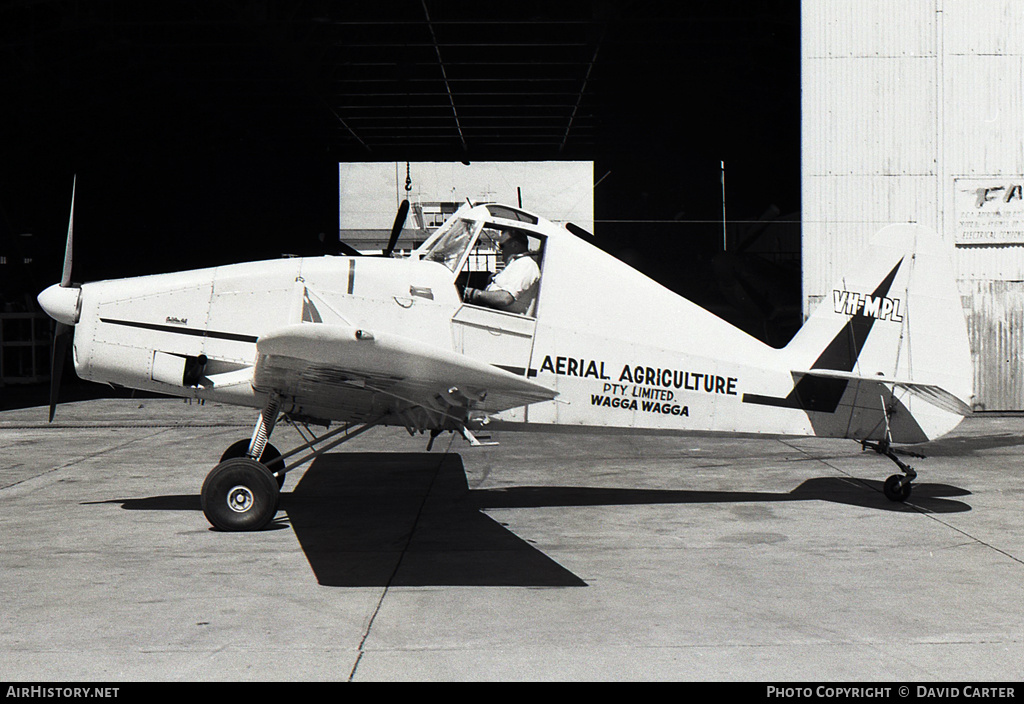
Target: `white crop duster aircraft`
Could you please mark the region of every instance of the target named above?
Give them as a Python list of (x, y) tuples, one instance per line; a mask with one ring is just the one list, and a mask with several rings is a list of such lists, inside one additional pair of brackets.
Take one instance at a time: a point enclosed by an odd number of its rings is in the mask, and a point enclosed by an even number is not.
[[(587, 243), (586, 233), (573, 225), (559, 226), (518, 208), (490, 203), (464, 205), (406, 258), (390, 257), (409, 208), (404, 202), (385, 257), (351, 255), (280, 259), (78, 285), (71, 283), (72, 228), (70, 224), (62, 280), (38, 295), (43, 309), (57, 321), (50, 412), (52, 421), (63, 358), (73, 330), (73, 364), (80, 378), (119, 386), (260, 409), (252, 436), (229, 447), (203, 483), (201, 501), (205, 516), (220, 530), (257, 530), (273, 519), (286, 472), (377, 425), (404, 426), (410, 433), (457, 431), (475, 446), (481, 428), (536, 430), (591, 428), (613, 431), (795, 435), (849, 438), (888, 456), (903, 470), (885, 481), (885, 494), (895, 502), (908, 498), (915, 471), (896, 457), (891, 444), (924, 442), (951, 431), (970, 410), (972, 368), (965, 322), (946, 249), (936, 233), (912, 223), (886, 227), (870, 242), (860, 267), (839, 282), (786, 348), (771, 348)], [(525, 234), (541, 277), (523, 314), (463, 302), (463, 287), (480, 285), (480, 247), (494, 245), (515, 233)], [(307, 442), (283, 455), (267, 441), (281, 417), (295, 425)], [(308, 427), (337, 425), (317, 438)]]

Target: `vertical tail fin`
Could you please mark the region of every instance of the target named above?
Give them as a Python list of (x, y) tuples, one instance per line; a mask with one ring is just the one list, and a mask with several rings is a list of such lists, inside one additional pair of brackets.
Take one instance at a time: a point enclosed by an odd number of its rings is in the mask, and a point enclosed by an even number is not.
[[(788, 401), (810, 412), (835, 413), (840, 402), (851, 404), (850, 413), (875, 405), (888, 425), (889, 415), (897, 406), (909, 411), (914, 429), (896, 442), (920, 441), (941, 435), (955, 427), (971, 400), (973, 373), (966, 324), (947, 248), (936, 233), (917, 224), (890, 225), (875, 234), (860, 265), (835, 285), (784, 351), (792, 370), (800, 375)], [(868, 382), (873, 388), (860, 384), (863, 397), (850, 401), (849, 385), (854, 382)], [(849, 430), (849, 438), (863, 432), (863, 427)], [(879, 383), (889, 392), (878, 399)]]

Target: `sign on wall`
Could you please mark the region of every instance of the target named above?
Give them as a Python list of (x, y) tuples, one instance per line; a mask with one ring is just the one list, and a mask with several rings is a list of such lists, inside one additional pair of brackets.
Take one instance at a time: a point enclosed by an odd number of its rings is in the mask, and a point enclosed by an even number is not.
[(978, 245), (1024, 244), (1024, 176), (1008, 176), (1010, 177), (955, 178), (956, 242), (957, 246)]

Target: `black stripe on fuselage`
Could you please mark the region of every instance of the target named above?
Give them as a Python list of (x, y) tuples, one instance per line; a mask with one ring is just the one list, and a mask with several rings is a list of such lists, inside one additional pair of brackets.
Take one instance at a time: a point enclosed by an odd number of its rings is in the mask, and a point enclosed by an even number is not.
[(494, 364), (494, 366), (518, 376), (525, 376), (531, 378), (536, 377), (538, 373), (536, 369), (530, 369), (523, 367), (510, 366), (498, 364)]
[(218, 339), (241, 342), (256, 343), (258, 339), (256, 336), (227, 332), (160, 324), (124, 320), (100, 318), (100, 322), (110, 324), (182, 335)]

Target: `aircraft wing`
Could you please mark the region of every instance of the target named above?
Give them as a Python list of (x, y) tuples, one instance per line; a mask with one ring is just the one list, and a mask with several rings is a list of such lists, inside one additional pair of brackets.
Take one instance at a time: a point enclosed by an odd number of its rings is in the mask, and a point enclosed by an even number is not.
[(301, 405), (344, 412), (352, 415), (387, 412), (401, 414), (420, 409), (459, 420), (470, 410), (491, 413), (554, 398), (557, 392), (496, 367), (461, 354), (399, 335), (335, 325), (303, 323), (284, 327), (259, 338), (253, 384), (256, 389), (291, 396)]
[(972, 415), (973, 411), (969, 405), (955, 395), (936, 385), (915, 382), (897, 379), (879, 375), (870, 377), (848, 372), (825, 369), (814, 369), (794, 373), (805, 376), (872, 382), (891, 385), (898, 388), (903, 389), (914, 395), (922, 398), (937, 407), (948, 412), (964, 416)]

